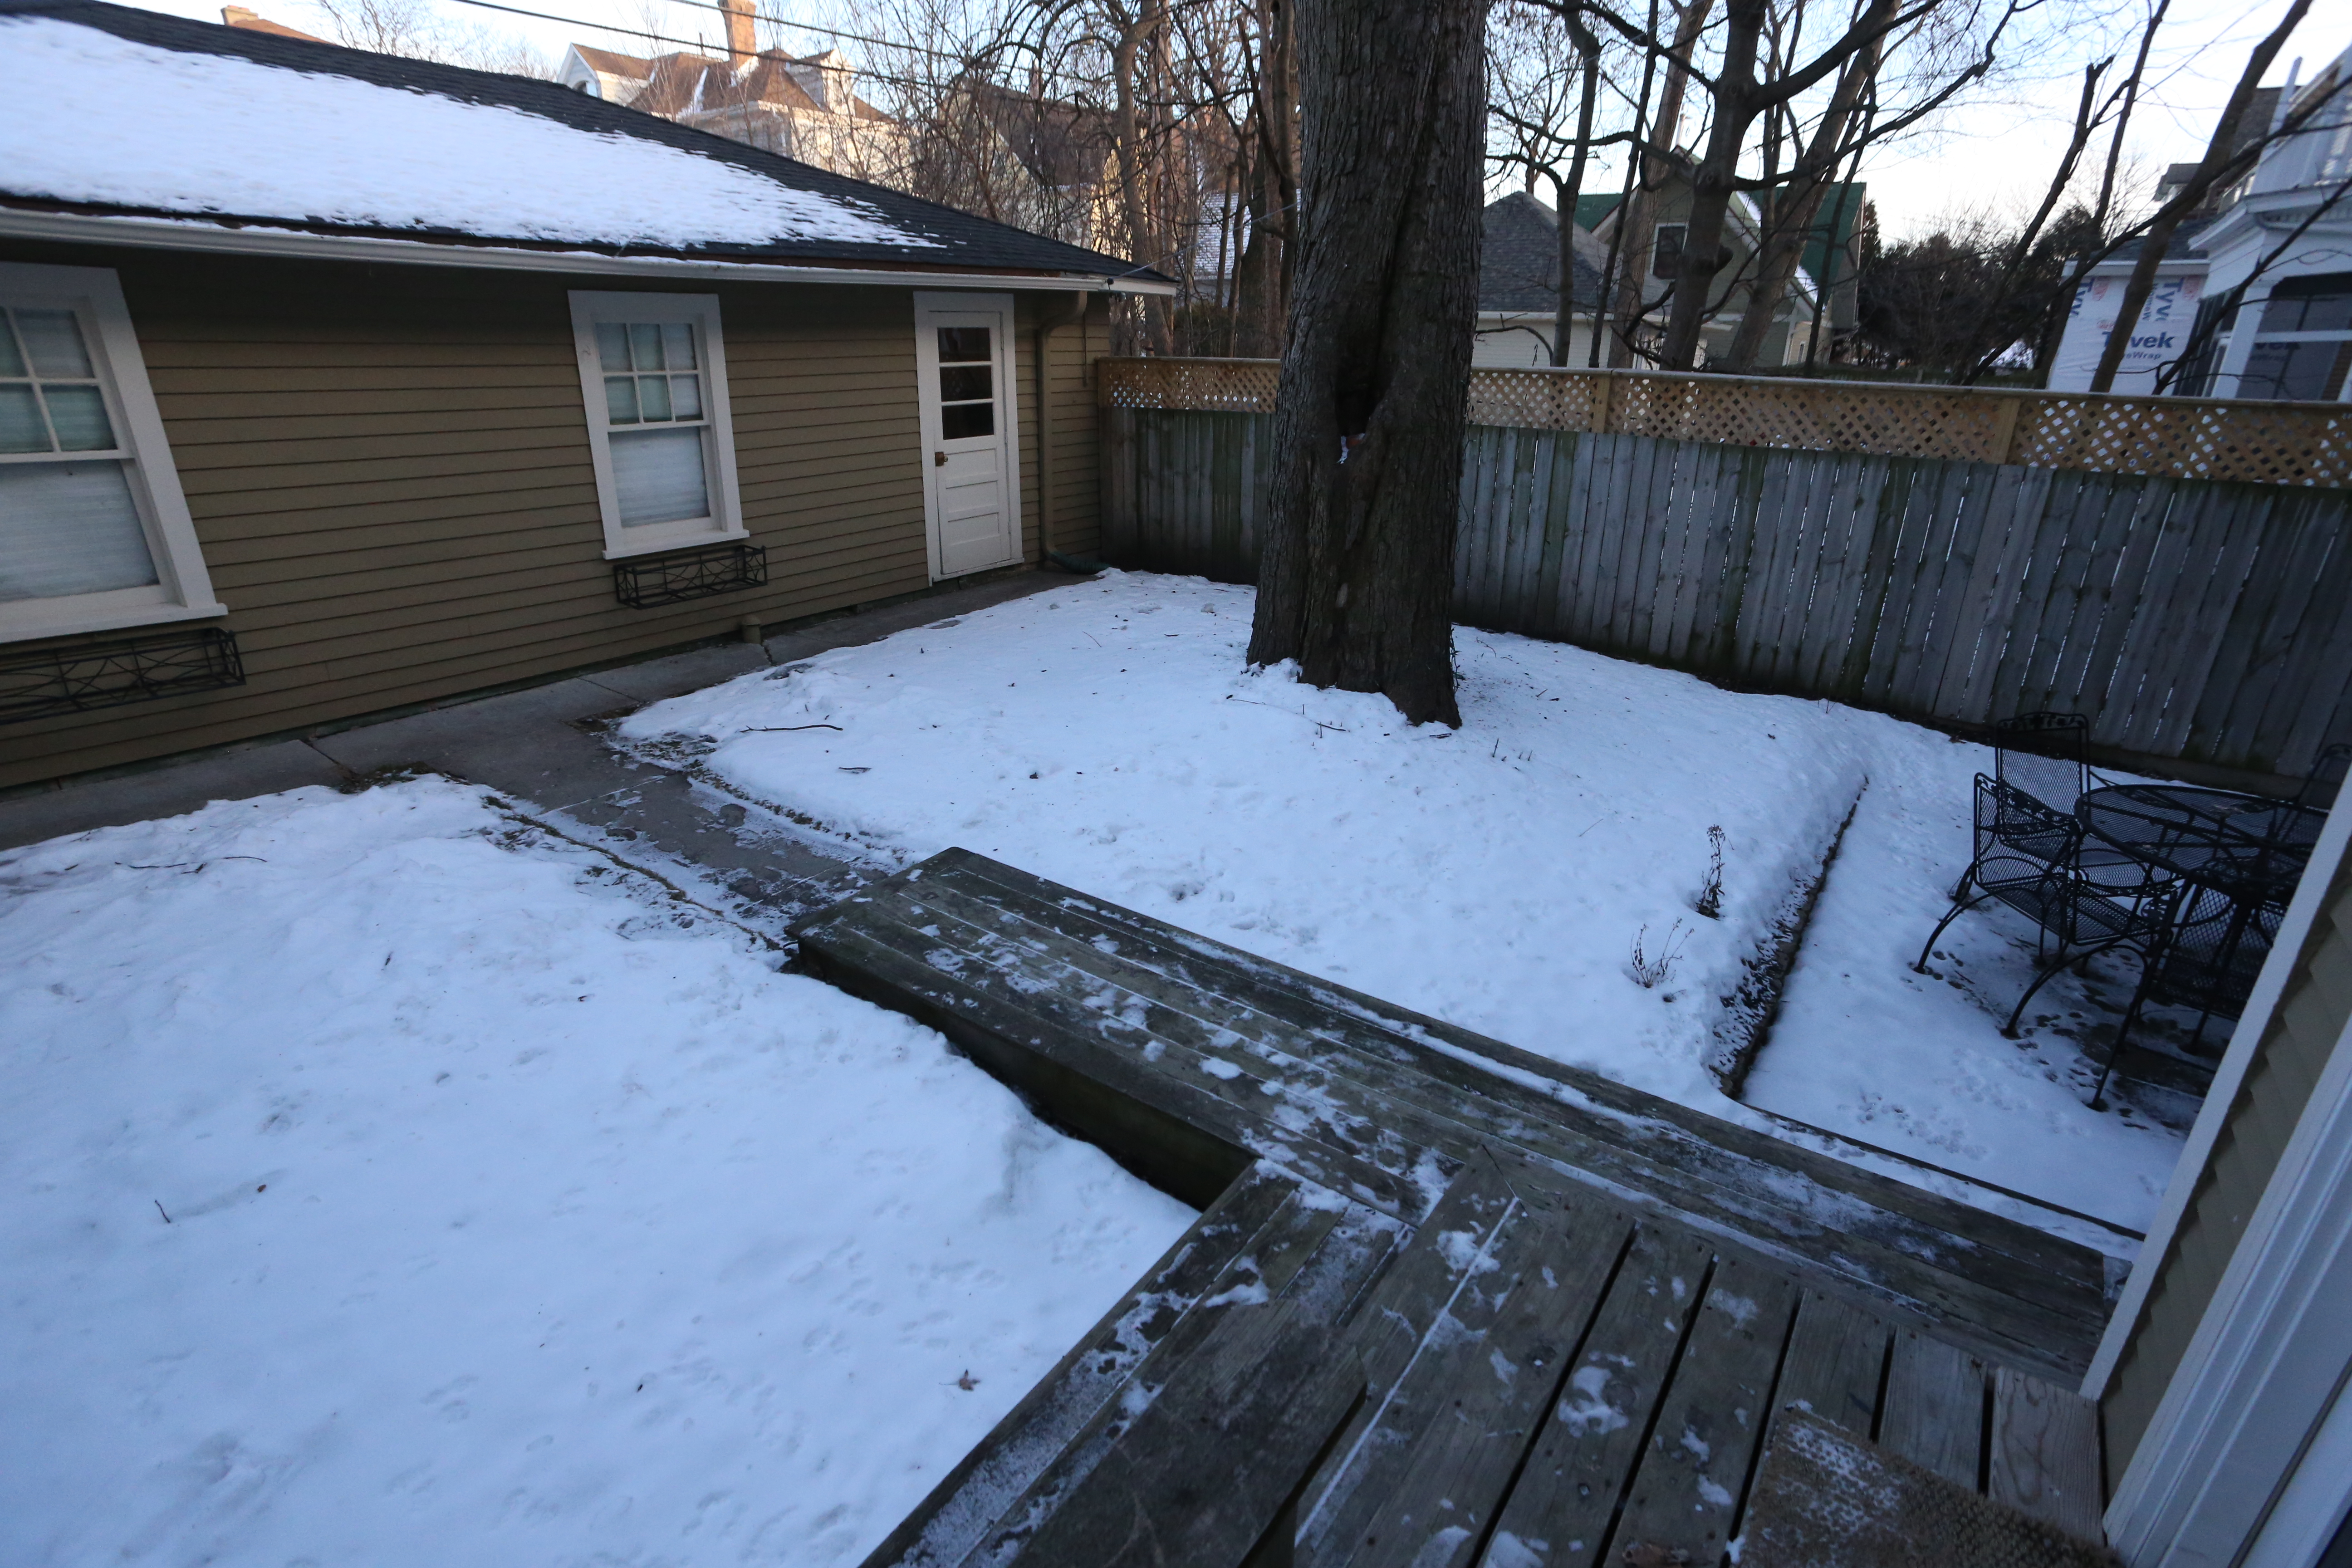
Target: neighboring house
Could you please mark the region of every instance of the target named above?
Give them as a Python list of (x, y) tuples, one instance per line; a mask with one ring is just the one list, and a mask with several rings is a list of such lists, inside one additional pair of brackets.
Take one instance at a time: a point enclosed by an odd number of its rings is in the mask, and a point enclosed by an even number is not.
[(1087, 366), (1106, 349), (1108, 295), (1171, 291), (1155, 273), (541, 83), (77, 0), (0, 13), (0, 42), (20, 81), (0, 140), (0, 789), (204, 747), (304, 732), (712, 638), (749, 619), (773, 625), (1096, 545), (1095, 415)]
[[(2251, 174), (2200, 206), (2204, 222), (2182, 227), (2162, 261), (2111, 391), (2152, 393), (2159, 370), (2174, 370), (2168, 390), (2178, 395), (2286, 401), (2339, 401), (2352, 392), (2352, 205), (2321, 211), (2352, 169), (2352, 89), (2339, 89), (2352, 72), (2352, 51), (2347, 51), (2305, 88), (2262, 89), (2235, 142), (2242, 148), (2270, 135), (2291, 111), (2334, 95), (2307, 131), (2268, 145)], [(2092, 268), (2079, 286), (2048, 383), (2053, 391), (2087, 391), (2116, 319), (2126, 279), (2138, 255), (2133, 247)], [(2179, 191), (2195, 166), (2175, 164), (2157, 189), (2159, 199)], [(2284, 251), (2279, 247), (2318, 214)]]
[[(2207, 290), (2209, 258), (2178, 233), (2158, 264), (2154, 285), (2110, 390), (2119, 394), (2155, 394), (2159, 371), (2180, 359)], [(2054, 391), (2087, 391), (2119, 314), (2122, 298), (2141, 249), (2135, 242), (2092, 267), (2075, 290), (2065, 328), (2049, 371), (2046, 386)]]
[[(1559, 217), (1530, 194), (1520, 192), (1504, 197), (1486, 206), (1474, 365), (1484, 367), (1549, 366), (1559, 315)], [(1574, 368), (1586, 366), (1606, 253), (1605, 245), (1580, 227), (1574, 231), (1568, 363)]]
[(569, 47), (557, 73), (559, 83), (580, 92), (855, 177), (876, 179), (898, 172), (907, 158), (905, 128), (857, 95), (855, 70), (837, 49), (802, 58), (779, 50), (758, 51), (751, 0), (721, 0), (729, 50), (724, 59), (684, 51), (646, 58), (575, 44)]
[[(2352, 172), (2352, 50), (2346, 50), (2298, 93), (2290, 80), (2280, 119), (2304, 106), (2325, 102), (2303, 133), (2272, 143), (2228, 204), (2194, 238), (2209, 258), (2208, 300), (2212, 327), (2210, 352), (2190, 365), (2183, 390), (2204, 395), (2304, 401), (2352, 400), (2352, 206), (2336, 198)], [(2219, 319), (2233, 293), (2240, 297), (2227, 321)]]
[[(1867, 192), (1858, 184), (1829, 185), (1786, 295), (1772, 305), (1773, 322), (1756, 360), (1759, 368), (1797, 363), (1806, 358), (1818, 310), (1819, 280), (1831, 267), (1835, 269), (1829, 304), (1828, 329), (1833, 337), (1852, 332), (1858, 314), (1858, 281), (1852, 247)], [(1727, 227), (1727, 261), (1714, 278), (1715, 310), (1702, 333), (1702, 363), (1726, 354), (1750, 300), (1748, 280), (1760, 229), (1758, 209), (1748, 196), (1734, 197)], [(1641, 274), (1646, 300), (1663, 300), (1668, 280), (1678, 275), (1690, 205), (1688, 185), (1676, 177), (1661, 188), (1653, 241)], [(1580, 197), (1576, 214), (1605, 256), (1618, 220), (1619, 195), (1608, 193)], [(1667, 311), (1662, 307), (1646, 315), (1662, 331)], [(1824, 339), (1821, 358), (1827, 359), (1832, 340)]]
[[(2232, 151), (2241, 151), (2262, 140), (2273, 128), (2278, 117), (2283, 88), (2258, 88), (2250, 97), (2248, 109), (2232, 141)], [(2158, 206), (2169, 202), (2184, 189), (2199, 166), (2197, 162), (2169, 163), (2153, 189), (2152, 202)], [(2209, 192), (2189, 216), (2200, 221), (2217, 215), (2242, 194), (2251, 175), (2228, 187)]]
[[(1715, 310), (1700, 334), (1700, 367), (1727, 354), (1747, 308), (1758, 232), (1756, 202), (1734, 196), (1726, 243), (1731, 257), (1715, 277)], [(1773, 306), (1773, 324), (1756, 360), (1759, 367), (1800, 363), (1811, 341), (1816, 307), (1813, 259), (1833, 248), (1818, 235), (1809, 241), (1785, 296)], [(1642, 294), (1650, 300), (1665, 300), (1665, 286), (1682, 265), (1682, 235), (1690, 229), (1691, 187), (1676, 178), (1658, 192), (1658, 222), (1648, 256), (1642, 259)], [(1576, 222), (1592, 236), (1595, 268), (1604, 268), (1618, 220), (1618, 195), (1612, 192), (1576, 197)], [(1853, 286), (1848, 266), (1842, 305), (1847, 330), (1853, 316)], [(1840, 189), (1833, 185), (1822, 205), (1822, 226), (1827, 228), (1842, 209), (1832, 209)], [(1662, 306), (1643, 315), (1654, 334), (1665, 328), (1666, 310)], [(1850, 241), (1854, 220), (1848, 216), (1838, 226)], [(1861, 214), (1860, 185), (1853, 185), (1853, 215)], [(1838, 303), (1832, 303), (1832, 322), (1837, 322)]]
[(224, 24), (229, 26), (265, 33), (275, 36), (320, 43), (330, 42), (314, 35), (298, 30), (261, 16), (248, 7), (230, 5), (223, 7), (221, 13)]

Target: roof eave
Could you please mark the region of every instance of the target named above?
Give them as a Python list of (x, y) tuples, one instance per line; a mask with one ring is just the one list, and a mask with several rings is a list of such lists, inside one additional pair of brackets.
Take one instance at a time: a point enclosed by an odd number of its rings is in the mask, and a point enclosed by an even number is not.
[(975, 268), (913, 261), (887, 266), (853, 262), (769, 262), (667, 255), (617, 255), (599, 251), (524, 247), (486, 241), (466, 242), (396, 238), (247, 225), (230, 228), (198, 217), (100, 215), (26, 209), (0, 204), (0, 237), (226, 254), (677, 279), (919, 286), (980, 286), (1049, 291), (1172, 296), (1180, 291), (1176, 283), (1150, 275)]

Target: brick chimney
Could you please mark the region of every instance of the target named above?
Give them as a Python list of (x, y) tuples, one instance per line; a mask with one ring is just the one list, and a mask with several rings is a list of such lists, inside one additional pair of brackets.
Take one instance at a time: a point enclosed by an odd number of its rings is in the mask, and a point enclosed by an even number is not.
[(757, 57), (755, 36), (753, 0), (718, 0), (725, 14), (730, 65), (739, 72), (750, 68)]

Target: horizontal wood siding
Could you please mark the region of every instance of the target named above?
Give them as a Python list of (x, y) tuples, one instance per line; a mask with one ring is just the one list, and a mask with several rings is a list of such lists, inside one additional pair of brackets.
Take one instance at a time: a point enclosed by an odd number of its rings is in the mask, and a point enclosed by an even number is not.
[[(769, 625), (922, 589), (929, 584), (910, 288), (719, 285), (744, 521), (769, 555), (770, 586), (661, 610), (634, 611), (614, 602), (597, 505), (567, 304), (569, 288), (614, 289), (613, 279), (190, 256), (24, 244), (5, 248), (5, 258), (117, 269), (203, 549), (248, 671), (247, 686), (0, 729), (0, 788), (275, 733), (299, 731), (724, 636), (748, 615)], [(1087, 368), (1106, 345), (1099, 306), (1086, 330), (1057, 334), (1054, 379), (1063, 549), (1092, 542), (1095, 409)], [(1020, 336), (1024, 534), (1035, 543), (1034, 384), (1026, 331)], [(60, 638), (0, 645), (7, 652), (102, 639)]]
[(2310, 933), (2163, 1258), (2141, 1258), (2138, 1267), (2158, 1270), (2101, 1403), (2106, 1435), (2110, 1486), (2126, 1468), (2222, 1278), (2352, 1012), (2352, 861), (2338, 875)]
[[(1454, 614), (1461, 620), (1692, 671), (1728, 685), (1846, 701), (1933, 721), (1970, 724), (2043, 708), (2090, 713), (2094, 742), (2111, 757), (2298, 777), (2325, 742), (2352, 738), (2352, 494), (2347, 490), (2027, 468), (1941, 458), (1738, 447), (1645, 436), (1472, 424), (1461, 479)], [(1111, 558), (1120, 563), (1252, 582), (1270, 465), (1271, 415), (1224, 410), (1111, 407), (1102, 410)]]

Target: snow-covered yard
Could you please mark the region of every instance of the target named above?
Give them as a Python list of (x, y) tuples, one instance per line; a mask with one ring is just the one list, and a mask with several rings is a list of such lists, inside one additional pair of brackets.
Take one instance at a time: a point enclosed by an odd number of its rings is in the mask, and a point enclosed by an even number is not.
[[(2007, 1041), (1997, 1026), (2029, 978), (2030, 930), (1996, 913), (1962, 918), (1944, 943), (1943, 980), (1907, 970), (1968, 857), (1971, 777), (1990, 753), (1918, 727), (1828, 703), (1729, 693), (1691, 678), (1525, 638), (1465, 630), (1457, 637), (1464, 728), (1407, 730), (1382, 699), (1300, 687), (1285, 673), (1244, 670), (1250, 591), (1191, 579), (1116, 574), (645, 709), (623, 727), (634, 743), (698, 759), (735, 790), (797, 814), (882, 860), (905, 863), (958, 845), (1416, 1009), (1722, 1116), (1763, 1120), (1722, 1095), (1709, 1071), (1751, 960), (1854, 811), (1749, 1099), (1792, 1117), (2135, 1227), (2153, 1210), (2179, 1144), (2177, 1133), (2136, 1112), (2095, 1114), (2079, 1103), (2074, 1047), (2055, 1032)], [(1719, 918), (1701, 915), (1714, 826), (1724, 834)], [(2091, 1011), (2071, 975), (2047, 989), (2038, 1016)], [(1671, 961), (1654, 985), (1635, 978), (1634, 943), (1649, 965)]]
[(930, 1032), (808, 979), (774, 973), (775, 954), (592, 854), (521, 827), (472, 789), (420, 781), (344, 796), (315, 789), (52, 842), (0, 858), (0, 1056), (10, 1087), (1, 1133), (0, 1562), (229, 1563), (856, 1563), (1192, 1222), (1192, 1213), (1040, 1123)]
[[(8, 1282), (0, 1295), (0, 1561), (247, 1562), (856, 1562), (1191, 1222), (1190, 1212), (1045, 1127), (928, 1030), (796, 975), (756, 939), (466, 786), (419, 780), (347, 795), (310, 789), (0, 855), (0, 1053), (13, 1089), (0, 1136)], [(887, 868), (958, 845), (1706, 1111), (1770, 1128), (1769, 1110), (2137, 1227), (2155, 1206), (2179, 1137), (2145, 1113), (2084, 1109), (2072, 1034), (2104, 1016), (2071, 975), (2053, 984), (2023, 1043), (1997, 1026), (2029, 976), (2030, 930), (1998, 914), (1962, 919), (1927, 978), (1906, 968), (1967, 858), (1970, 777), (1990, 757), (1917, 727), (1834, 705), (1728, 693), (1692, 679), (1513, 637), (1461, 632), (1463, 729), (1402, 729), (1387, 702), (1244, 669), (1250, 594), (1189, 579), (1111, 574), (645, 709), (622, 731)], [(1743, 1103), (1724, 1098), (1709, 1068), (1731, 1045), (1743, 982), (1833, 844), (1841, 845)], [(1706, 898), (1713, 829), (1721, 830), (1720, 900)]]

